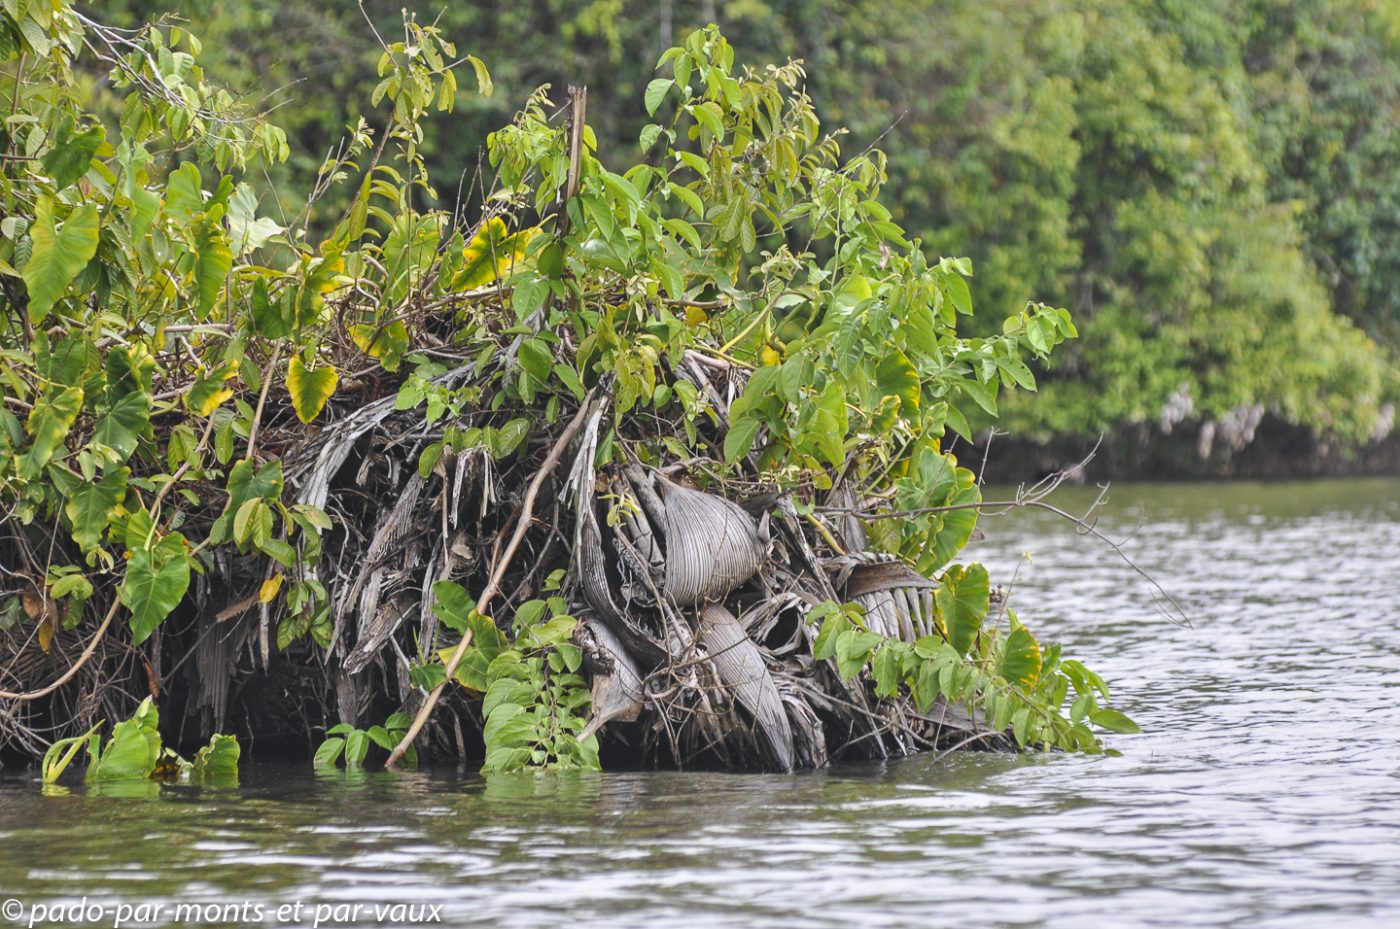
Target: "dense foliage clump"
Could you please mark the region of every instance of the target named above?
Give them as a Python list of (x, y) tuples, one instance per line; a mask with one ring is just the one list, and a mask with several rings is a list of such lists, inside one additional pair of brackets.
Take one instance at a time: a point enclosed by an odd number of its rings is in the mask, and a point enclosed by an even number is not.
[[(840, 756), (976, 743), (1100, 750), (1089, 724), (1130, 731), (1099, 677), (1033, 637), (979, 565), (956, 562), (976, 523), (979, 485), (943, 445), (976, 415), (995, 416), (1002, 392), (1036, 387), (1029, 365), (1077, 334), (1067, 311), (1029, 302), (985, 337), (959, 331), (972, 313), (968, 259), (930, 259), (879, 200), (888, 172), (877, 149), (848, 157), (815, 115), (801, 63), (743, 69), (714, 27), (665, 52), (646, 90), (640, 159), (619, 173), (605, 167), (581, 87), (558, 110), (543, 87), (487, 142), (476, 216), (443, 208), (423, 147), (426, 114), (456, 106), (462, 69), (478, 95), (493, 90), (485, 64), (411, 16), (378, 56), (374, 122), (365, 117), (323, 163), (308, 202), (293, 215), (263, 205), (251, 177), (289, 157), (287, 136), (204, 79), (199, 41), (181, 28), (109, 29), (62, 3), (0, 13), (13, 112), (2, 137), (0, 257), (6, 308), (0, 338), (0, 470), (4, 737), (33, 751), (45, 725), (85, 727), (104, 705), (120, 716), (133, 689), (184, 693), (193, 712), (221, 729), (234, 688), (284, 725), (335, 718), (318, 760), (362, 764), (370, 743), (408, 748), (451, 680), (455, 721), (430, 728), (434, 743), (470, 755), (463, 731), (481, 732), (487, 767), (598, 765), (598, 729), (637, 720), (634, 750), (787, 768)], [(103, 63), (122, 105), (111, 123), (93, 111), (78, 67)], [(337, 204), (321, 235), (313, 217), (324, 202)]]

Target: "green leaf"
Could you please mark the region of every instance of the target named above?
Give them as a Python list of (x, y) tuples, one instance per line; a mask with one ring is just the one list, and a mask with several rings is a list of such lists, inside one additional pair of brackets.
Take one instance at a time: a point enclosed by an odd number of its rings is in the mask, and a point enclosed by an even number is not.
[(272, 510), (262, 498), (254, 498), (246, 501), (235, 514), (233, 525), (233, 537), (235, 542), (242, 545), (250, 541), (260, 544), (269, 538), (273, 521)]
[(201, 320), (205, 320), (222, 295), (233, 263), (233, 254), (229, 247), (221, 225), (216, 219), (206, 215), (196, 229), (196, 259), (195, 272), (198, 300), (196, 316)]
[(309, 423), (317, 417), (336, 388), (338, 376), (334, 367), (328, 364), (314, 370), (307, 369), (298, 356), (290, 361), (286, 382), (286, 386), (292, 401), (294, 411), (301, 422)]
[(357, 769), (362, 767), (368, 752), (369, 742), (367, 735), (363, 730), (353, 729), (345, 737), (345, 743), (344, 756), (347, 769)]
[(649, 82), (644, 94), (644, 102), (649, 116), (653, 116), (668, 92), (675, 84), (674, 79), (658, 78)]
[(518, 321), (523, 323), (529, 320), (543, 305), (550, 292), (549, 279), (539, 274), (530, 273), (522, 275), (518, 274), (512, 278), (513, 291), (512, 296), (512, 305)]
[(191, 774), (193, 778), (202, 782), (228, 784), (236, 781), (241, 748), (235, 736), (220, 734), (216, 734), (211, 737), (209, 744), (199, 749), (194, 758), (191, 767)]
[(54, 385), (48, 388), (35, 404), (26, 422), (26, 430), (32, 438), (31, 447), (21, 460), (20, 467), (21, 476), (31, 480), (39, 475), (57, 450), (61, 448), (82, 406), (84, 393), (81, 387), (61, 387)]
[(740, 417), (731, 423), (724, 444), (724, 453), (726, 461), (731, 463), (746, 455), (751, 448), (761, 425), (759, 421), (751, 417)]
[(900, 650), (893, 641), (885, 641), (877, 650), (872, 661), (872, 672), (875, 679), (877, 696), (892, 698), (897, 695), (899, 686), (903, 679), (902, 670), (902, 661)]
[(971, 315), (973, 311), (969, 288), (964, 278), (955, 273), (950, 273), (945, 280), (947, 292), (958, 313), (965, 315)]
[(468, 614), (475, 608), (475, 601), (458, 582), (447, 580), (435, 582), (433, 589), (433, 611), (440, 621), (450, 629), (459, 633), (466, 632)]
[(140, 645), (181, 602), (189, 586), (190, 564), (184, 549), (184, 538), (178, 533), (170, 533), (152, 549), (142, 549), (132, 552), (125, 579), (118, 590), (119, 599), (130, 609), (134, 645)]
[(100, 481), (82, 483), (77, 487), (65, 506), (65, 512), (69, 520), (73, 537), (85, 553), (98, 545), (116, 509), (125, 497), (130, 470), (124, 467), (107, 472)]
[(544, 341), (532, 337), (521, 344), (518, 351), (518, 358), (522, 369), (537, 380), (541, 385), (549, 381), (553, 366), (553, 358), (548, 346)]
[(292, 332), (293, 325), (289, 302), (284, 300), (272, 300), (269, 294), (266, 282), (260, 277), (254, 280), (251, 295), (252, 312), (255, 329), (259, 334), (271, 339), (283, 338)]
[(996, 398), (997, 387), (1000, 382), (994, 378), (985, 385), (969, 378), (958, 381), (958, 386), (979, 406), (991, 416), (998, 416)]
[(1013, 734), (1019, 746), (1023, 747), (1027, 744), (1032, 720), (1032, 711), (1030, 707), (1024, 707), (1013, 714), (1012, 723)]
[(161, 739), (154, 725), (147, 725), (143, 719), (133, 718), (119, 723), (114, 727), (111, 738), (98, 758), (86, 771), (85, 780), (89, 782), (106, 782), (149, 778), (154, 771), (161, 748)]
[(56, 190), (61, 191), (77, 181), (89, 170), (92, 158), (105, 137), (105, 129), (100, 126), (94, 126), (76, 135), (71, 134), (71, 117), (65, 117), (67, 131), (63, 133), (66, 137), (42, 157), (43, 170), (52, 178)]
[(123, 462), (132, 455), (137, 447), (141, 436), (149, 427), (150, 395), (142, 390), (135, 390), (117, 399), (98, 422), (94, 430), (93, 441), (113, 449)]
[(925, 714), (929, 712), (940, 693), (939, 682), (939, 666), (933, 660), (925, 660), (919, 666), (912, 691), (918, 713)]
[(335, 765), (345, 745), (345, 738), (336, 736), (325, 739), (318, 748), (313, 759), (313, 767), (330, 767)]
[(843, 612), (837, 612), (824, 618), (813, 645), (813, 655), (816, 660), (821, 661), (834, 657), (836, 652), (835, 643), (840, 634), (851, 627), (849, 620)]
[(989, 607), (990, 584), (987, 570), (980, 563), (968, 566), (954, 565), (948, 568), (941, 579), (936, 595), (936, 603), (949, 641), (960, 655), (965, 655), (975, 639)]
[(55, 230), (54, 200), (46, 195), (38, 197), (35, 220), (30, 227), (32, 251), (21, 272), (29, 293), (28, 311), (31, 322), (36, 326), (41, 323), (72, 281), (96, 254), (99, 238), (99, 218), (96, 205), (88, 202), (74, 210), (60, 228)]
[(230, 469), (227, 485), (229, 496), (229, 503), (226, 512), (235, 516), (246, 501), (255, 498), (275, 500), (280, 498), (283, 485), (283, 478), (281, 462), (276, 460), (269, 462), (255, 471), (250, 459), (242, 459)]
[(1022, 626), (1017, 626), (1006, 639), (997, 671), (1003, 678), (1028, 690), (1034, 686), (1039, 677), (1042, 665), (1041, 647), (1029, 630)]
[(1089, 719), (1095, 725), (1113, 732), (1123, 734), (1134, 734), (1142, 732), (1140, 728), (1131, 718), (1119, 711), (1109, 708), (1103, 708), (1089, 713)]
[(204, 198), (202, 190), (202, 179), (199, 167), (194, 161), (186, 161), (168, 175), (165, 196), (166, 213), (177, 219), (187, 220), (190, 216), (200, 213), (204, 207)]

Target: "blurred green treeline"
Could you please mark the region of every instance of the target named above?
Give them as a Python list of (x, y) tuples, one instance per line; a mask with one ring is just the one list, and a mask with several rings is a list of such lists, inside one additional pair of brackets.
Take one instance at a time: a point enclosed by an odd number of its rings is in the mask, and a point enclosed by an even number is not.
[[(826, 124), (848, 126), (848, 151), (877, 142), (888, 153), (895, 215), (935, 254), (969, 254), (977, 264), (976, 297), (992, 320), (1032, 299), (1072, 308), (1082, 333), (1042, 379), (1043, 402), (1005, 404), (1010, 425), (1031, 437), (1089, 435), (1133, 423), (1185, 424), (1248, 433), (1264, 411), (1332, 438), (1362, 442), (1389, 431), (1400, 386), (1395, 361), (1400, 349), (1400, 4), (1387, 0), (743, 0), (512, 0), (364, 0), (285, 0), (107, 0), (98, 14), (115, 25), (135, 25), (172, 11), (204, 40), (207, 72), (246, 94), (288, 131), (294, 154), (282, 177), (271, 178), (288, 210), (304, 202), (321, 160), (363, 112), (376, 125), (369, 102), (380, 48), (365, 16), (391, 41), (404, 4), (489, 64), (497, 86), (493, 97), (466, 96), (429, 134), (424, 147), (438, 177), (462, 175), (463, 198), (472, 190), (486, 134), (505, 124), (533, 87), (549, 82), (560, 102), (567, 83), (585, 83), (603, 162), (627, 163), (647, 118), (640, 103), (660, 50), (705, 21), (718, 21), (744, 61), (806, 60), (810, 91)], [(459, 191), (437, 191), (450, 204)]]

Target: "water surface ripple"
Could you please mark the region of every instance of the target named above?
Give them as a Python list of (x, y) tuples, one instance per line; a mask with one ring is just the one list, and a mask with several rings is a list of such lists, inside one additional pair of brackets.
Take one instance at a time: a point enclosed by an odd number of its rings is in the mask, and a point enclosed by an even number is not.
[(1012, 602), (1032, 628), (1101, 672), (1146, 734), (1110, 739), (1123, 757), (963, 755), (937, 764), (927, 757), (798, 776), (643, 773), (482, 779), (452, 772), (315, 776), (300, 766), (247, 765), (238, 790), (160, 789), (139, 797), (41, 796), (29, 779), (11, 773), (0, 779), (0, 896), (30, 901), (89, 900), (263, 904), (266, 924), (283, 903), (324, 903), (441, 903), (447, 925), (533, 928), (552, 924), (689, 929), (709, 927), (1105, 926), (1373, 927), (1400, 923), (1400, 480), (1302, 483), (1117, 487), (1099, 525), (1167, 584), (1193, 619), (1192, 628), (1172, 626), (1155, 609), (1150, 589), (1112, 554), (1046, 513), (1020, 512), (983, 524), (989, 538), (972, 549), (1003, 582), (1020, 568)]

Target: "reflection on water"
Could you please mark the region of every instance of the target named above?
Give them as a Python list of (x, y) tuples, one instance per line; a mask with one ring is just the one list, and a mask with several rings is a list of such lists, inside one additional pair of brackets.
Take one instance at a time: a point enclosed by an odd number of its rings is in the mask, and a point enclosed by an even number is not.
[(314, 775), (301, 767), (247, 765), (238, 790), (163, 787), (149, 797), (47, 796), (19, 777), (0, 781), (0, 896), (43, 901), (259, 903), (270, 926), (277, 906), (302, 901), (307, 926), (316, 903), (365, 905), (357, 925), (374, 925), (373, 903), (440, 903), (446, 924), (535, 927), (552, 923), (650, 927), (891, 926), (1381, 926), (1400, 924), (1400, 481), (1356, 481), (1287, 485), (1194, 485), (1115, 488), (1100, 526), (1116, 537), (1131, 533), (1130, 554), (1161, 577), (1195, 621), (1192, 629), (1172, 626), (1153, 611), (1151, 592), (1115, 556), (1048, 514), (1020, 512), (983, 524), (989, 538), (974, 550), (1003, 582), (1021, 565), (1013, 602), (1029, 625), (1101, 671), (1147, 733), (1110, 739), (1123, 758), (963, 755), (936, 764), (926, 758), (798, 776), (649, 773), (483, 779), (451, 772)]

